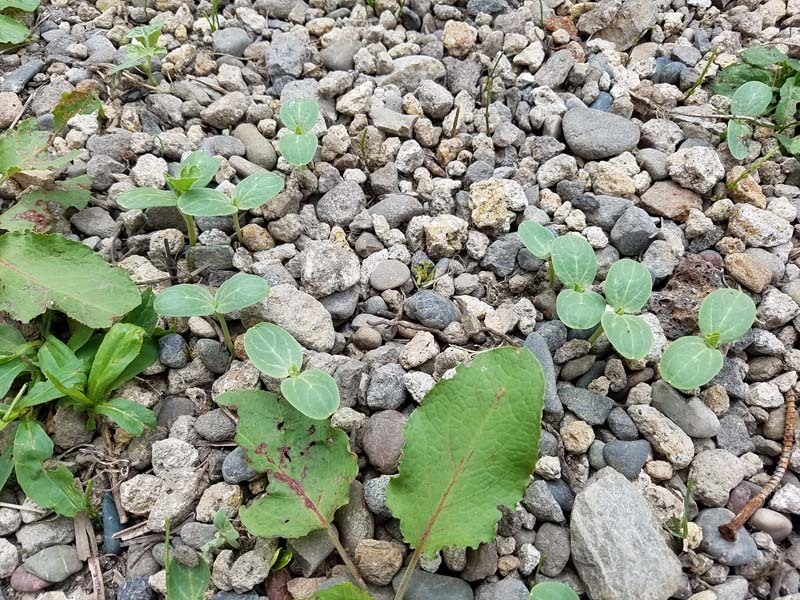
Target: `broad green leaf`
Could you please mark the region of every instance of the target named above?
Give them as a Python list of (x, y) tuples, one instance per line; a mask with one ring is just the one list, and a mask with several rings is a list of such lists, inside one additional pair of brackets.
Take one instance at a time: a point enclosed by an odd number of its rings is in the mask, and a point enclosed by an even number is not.
[(79, 114), (89, 114), (95, 112), (102, 112), (102, 104), (94, 91), (87, 89), (76, 89), (71, 91), (62, 93), (58, 102), (53, 110), (53, 123), (55, 132), (60, 132), (71, 118)]
[(158, 358), (158, 346), (156, 341), (152, 338), (146, 337), (143, 342), (140, 352), (135, 358), (112, 384), (110, 388), (112, 390), (118, 389), (125, 383), (138, 375), (155, 362)]
[(537, 584), (532, 588), (529, 600), (579, 600), (578, 595), (566, 584), (559, 582), (542, 582)]
[(15, 449), (15, 473), (18, 484), (27, 496), (40, 506), (51, 509), (58, 514), (68, 517), (73, 517), (87, 507), (84, 495), (76, 485), (74, 477), (70, 471), (62, 464), (45, 464), (38, 462), (18, 460)]
[(194, 179), (190, 189), (205, 188), (215, 176), (220, 166), (220, 160), (209, 155), (201, 151), (194, 151), (187, 156), (182, 162), (180, 168), (180, 177), (186, 179)]
[(120, 427), (133, 436), (140, 436), (146, 428), (154, 429), (157, 423), (153, 411), (138, 403), (127, 400), (123, 398), (115, 398), (106, 402), (100, 403), (95, 407), (94, 412), (107, 417), (113, 421)]
[(13, 451), (16, 461), (26, 461), (41, 462), (51, 457), (54, 449), (54, 444), (38, 421), (27, 417), (19, 422), (14, 439), (14, 449)]
[(317, 122), (319, 114), (319, 108), (316, 100), (310, 99), (299, 99), (283, 102), (280, 108), (280, 118), (283, 125), (295, 134), (303, 134), (308, 132), (314, 127)]
[(160, 190), (152, 188), (137, 188), (123, 193), (117, 199), (117, 203), (122, 207), (126, 209), (145, 209), (155, 207), (166, 207), (177, 206), (177, 198), (173, 192), (165, 190)]
[(618, 354), (629, 359), (642, 359), (650, 352), (653, 342), (652, 332), (646, 321), (639, 316), (631, 315), (621, 315), (611, 311), (607, 311), (602, 315), (601, 322), (606, 336)]
[(744, 50), (739, 53), (740, 58), (748, 64), (756, 66), (766, 66), (776, 64), (784, 61), (788, 58), (787, 55), (774, 46), (764, 45), (751, 47)]
[(87, 364), (78, 358), (68, 346), (53, 336), (49, 336), (43, 346), (38, 351), (38, 361), (40, 369), (47, 377), (48, 383), (55, 387), (63, 395), (67, 395), (82, 403), (84, 399), (82, 392), (86, 385), (87, 377)]
[(88, 378), (87, 396), (95, 403), (103, 401), (112, 389), (112, 385), (139, 354), (146, 332), (140, 327), (127, 323), (117, 323), (106, 332), (94, 358)]
[(5, 397), (12, 385), (15, 379), (22, 373), (30, 369), (30, 368), (21, 358), (17, 358), (5, 363), (0, 364), (0, 398)]
[(292, 373), (296, 374), (300, 371), (303, 361), (302, 347), (287, 331), (276, 325), (267, 322), (257, 324), (245, 333), (244, 344), (247, 355), (256, 367), (260, 371), (271, 377), (280, 379), (288, 377)]
[(94, 329), (77, 322), (73, 322), (74, 328), (72, 333), (67, 342), (67, 345), (69, 349), (76, 353), (89, 342), (94, 335), (95, 331)]
[(734, 341), (746, 333), (754, 322), (756, 315), (756, 307), (752, 299), (746, 294), (737, 290), (725, 288), (714, 291), (704, 299), (699, 310), (698, 323), (700, 330), (707, 338), (713, 335), (717, 344), (724, 344)]
[(640, 311), (648, 301), (652, 291), (652, 277), (649, 270), (640, 263), (627, 258), (617, 261), (612, 265), (607, 274), (604, 287), (605, 297), (608, 304), (616, 310), (620, 310), (627, 313), (634, 313)]
[(317, 420), (327, 419), (339, 408), (340, 396), (337, 384), (329, 374), (319, 369), (309, 369), (294, 377), (290, 377), (283, 380), (280, 387), (282, 395), (299, 411), (308, 417)]
[(800, 74), (792, 78), (787, 79), (782, 86), (780, 90), (780, 97), (775, 110), (776, 120), (778, 124), (785, 124), (793, 120), (797, 111), (797, 106), (800, 101)]
[(26, 343), (24, 336), (13, 326), (6, 324), (0, 324), (0, 356), (9, 356), (16, 355), (19, 347)]
[(139, 304), (139, 292), (127, 273), (119, 268), (113, 268), (84, 244), (69, 240), (62, 236), (27, 233), (5, 233), (0, 240), (0, 310), (7, 310), (12, 317), (26, 323), (49, 308), (55, 308), (90, 327), (103, 328), (111, 326), (113, 320), (120, 317)]
[(269, 293), (269, 284), (260, 276), (242, 273), (238, 273), (225, 281), (218, 289), (215, 295), (215, 312), (226, 314), (252, 305), (264, 299)]
[(20, 10), (26, 12), (33, 12), (40, 4), (39, 0), (0, 0), (0, 11), (4, 10), (8, 8)]
[(738, 88), (732, 97), (731, 106), (731, 113), (737, 116), (758, 117), (765, 114), (772, 100), (772, 89), (769, 85), (756, 81), (749, 81)]
[[(202, 556), (198, 555), (198, 564), (192, 568), (170, 557), (168, 549), (165, 555), (166, 577), (166, 593), (168, 600), (203, 600), (211, 578), (211, 573), (207, 562)], [(169, 546), (168, 539), (165, 546)]]
[(233, 193), (232, 198), (233, 203), (238, 209), (245, 210), (256, 208), (262, 205), (272, 199), (283, 189), (284, 183), (283, 178), (278, 175), (271, 172), (261, 172), (249, 176), (242, 180), (236, 187)]
[(237, 212), (230, 199), (219, 190), (207, 188), (193, 188), (180, 196), (178, 200), (178, 207), (181, 212), (188, 215), (200, 217), (207, 216), (222, 216), (231, 215)]
[(279, 148), (282, 156), (289, 162), (297, 166), (305, 165), (312, 161), (316, 152), (318, 141), (316, 136), (311, 133), (307, 133), (299, 135), (293, 133), (289, 133), (282, 136), (279, 141)]
[(605, 301), (601, 295), (590, 290), (579, 292), (564, 287), (559, 293), (556, 302), (556, 308), (559, 319), (569, 328), (580, 330), (592, 328), (599, 323), (606, 307)]
[(18, 232), (31, 231), (38, 233), (48, 233), (58, 221), (60, 210), (56, 204), (32, 197), (31, 195), (25, 194), (10, 208), (0, 215), (0, 229), (8, 231)]
[(312, 600), (372, 600), (373, 598), (369, 592), (363, 590), (348, 582), (341, 583), (318, 592), (312, 597)]
[(717, 349), (709, 347), (702, 338), (694, 336), (687, 336), (678, 339), (667, 346), (662, 356), (659, 368), (662, 379), (677, 389), (691, 389), (706, 384), (721, 370), (724, 360), (723, 356)]
[(800, 136), (793, 138), (787, 136), (782, 134), (774, 134), (774, 137), (779, 141), (781, 145), (786, 151), (788, 153), (792, 155), (796, 155), (800, 154)]
[(7, 44), (21, 44), (27, 39), (29, 31), (25, 25), (6, 15), (0, 15), (0, 43)]
[(551, 244), (556, 235), (549, 229), (535, 221), (529, 220), (523, 222), (518, 229), (518, 234), (525, 247), (535, 256), (543, 260), (549, 259), (551, 252)]
[(158, 319), (158, 315), (154, 307), (156, 297), (151, 288), (147, 287), (141, 294), (141, 301), (139, 306), (130, 311), (121, 322), (133, 324), (143, 328), (148, 336), (153, 335)]
[(12, 444), (9, 436), (9, 443), (0, 444), (0, 493), (2, 491), (9, 478), (14, 466), (12, 458)]
[(772, 84), (772, 75), (767, 70), (742, 63), (736, 63), (721, 70), (715, 81), (714, 87), (717, 94), (728, 96), (732, 96), (739, 86), (750, 81), (758, 81), (767, 84)]
[[(22, 121), (13, 129), (7, 131), (0, 136), (0, 171), (3, 175), (10, 176), (19, 171), (25, 169), (29, 170), (41, 167), (45, 159), (40, 159), (40, 155), (47, 149), (49, 142), (49, 134), (38, 129), (38, 122), (34, 117)], [(0, 36), (2, 36), (3, 20), (4, 16), (0, 15)]]
[(257, 536), (294, 538), (301, 537), (312, 531), (329, 527), (336, 510), (347, 503), (349, 498), (349, 485), (358, 473), (358, 463), (350, 450), (348, 436), (341, 430), (331, 427), (329, 421), (314, 421), (301, 414), (288, 403), (267, 392), (255, 390), (224, 392), (216, 400), (217, 404), (238, 409), (236, 443), (243, 448), (247, 464), (252, 468), (267, 475), (269, 482), (265, 494), (239, 510), (241, 521), (251, 534)]
[(66, 208), (72, 207), (77, 208), (85, 208), (88, 204), (90, 196), (91, 177), (84, 175), (77, 177), (52, 183), (45, 187), (27, 192), (21, 196), (21, 200), (26, 199), (30, 199), (37, 202), (52, 202), (60, 205)]
[(405, 427), (403, 452), (398, 475), (390, 480), (387, 490), (387, 505), (398, 520), (405, 541), (429, 558), (446, 546), (473, 547), (495, 539), (497, 523), (501, 516), (498, 506), (514, 507), (520, 500), (536, 463), (543, 405), (544, 381), (541, 367), (531, 353), (524, 349), (503, 347), (476, 354), (470, 365), (459, 365), (453, 378), (439, 380), (427, 395), (423, 404), (413, 411)]
[(738, 160), (743, 160), (749, 154), (748, 145), (751, 135), (751, 129), (748, 124), (737, 119), (731, 119), (728, 123), (726, 131), (726, 139), (728, 148), (732, 156)]
[(593, 283), (597, 269), (595, 252), (587, 241), (578, 233), (570, 233), (554, 239), (551, 245), (551, 260), (556, 274), (565, 286), (570, 287), (585, 288)]
[(213, 295), (205, 288), (194, 284), (180, 284), (169, 287), (156, 296), (154, 303), (155, 310), (160, 316), (175, 317), (208, 316), (215, 312)]

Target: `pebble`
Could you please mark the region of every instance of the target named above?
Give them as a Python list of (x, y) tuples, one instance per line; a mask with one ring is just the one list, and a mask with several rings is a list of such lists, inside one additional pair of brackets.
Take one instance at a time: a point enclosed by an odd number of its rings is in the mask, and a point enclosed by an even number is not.
[(168, 334), (158, 339), (159, 357), (159, 362), (165, 366), (171, 368), (181, 368), (185, 367), (189, 360), (189, 350), (185, 340), (180, 334)]
[(223, 462), (222, 469), (222, 475), (225, 482), (231, 484), (237, 484), (255, 480), (260, 474), (254, 470), (246, 463), (242, 449), (237, 447), (226, 456)]
[(378, 540), (364, 539), (359, 542), (354, 553), (355, 564), (366, 581), (372, 584), (380, 586), (388, 585), (403, 565), (405, 550), (404, 546), (395, 542)]
[(396, 472), (401, 452), (403, 440), (403, 429), (408, 418), (395, 410), (384, 410), (374, 414), (368, 418), (364, 428), (362, 443), (366, 454), (371, 464), (382, 473), (391, 474)]
[(699, 549), (706, 553), (721, 564), (731, 567), (742, 566), (755, 560), (758, 554), (758, 549), (751, 535), (743, 528), (738, 531), (737, 538), (734, 542), (729, 541), (722, 537), (718, 529), (720, 525), (727, 523), (734, 517), (734, 513), (725, 508), (709, 508), (700, 512), (695, 521), (701, 528), (704, 535)]
[(644, 440), (638, 440), (634, 441), (611, 441), (605, 444), (603, 448), (603, 457), (608, 465), (621, 473), (629, 479), (635, 479), (638, 475), (648, 458), (651, 452), (650, 444)]
[(24, 568), (31, 574), (45, 581), (56, 583), (63, 581), (73, 574), (81, 570), (83, 566), (82, 562), (78, 559), (77, 552), (74, 546), (62, 545), (55, 545), (41, 550), (24, 561)]
[(451, 301), (438, 293), (428, 290), (421, 290), (406, 300), (404, 307), (408, 315), (426, 327), (441, 330), (460, 318), (460, 313)]
[(614, 406), (613, 400), (605, 395), (596, 394), (585, 389), (569, 386), (563, 386), (558, 389), (558, 396), (562, 403), (567, 408), (580, 419), (592, 425), (602, 425), (606, 420)]
[(635, 405), (628, 408), (628, 413), (642, 434), (652, 445), (655, 451), (666, 457), (677, 469), (688, 467), (694, 455), (694, 445), (690, 437), (669, 419), (653, 407), (645, 405)]
[(376, 264), (369, 277), (370, 285), (378, 291), (383, 291), (400, 287), (410, 279), (411, 273), (408, 267), (403, 263), (397, 260), (385, 260)]
[(710, 438), (716, 436), (720, 430), (720, 424), (716, 415), (700, 399), (696, 398), (685, 400), (683, 396), (663, 380), (658, 380), (652, 386), (652, 398), (651, 405), (670, 419), (692, 438)]
[(631, 149), (635, 148), (639, 141), (640, 135), (639, 127), (631, 121), (615, 114), (584, 108), (573, 108), (564, 115), (562, 123), (564, 138), (571, 151), (582, 158), (590, 160), (597, 160), (616, 156)]
[(690, 470), (689, 475), (694, 484), (694, 493), (697, 499), (705, 505), (719, 507), (727, 505), (730, 491), (741, 482), (745, 475), (745, 467), (743, 462), (737, 457), (728, 451), (720, 449), (702, 451), (694, 457)]

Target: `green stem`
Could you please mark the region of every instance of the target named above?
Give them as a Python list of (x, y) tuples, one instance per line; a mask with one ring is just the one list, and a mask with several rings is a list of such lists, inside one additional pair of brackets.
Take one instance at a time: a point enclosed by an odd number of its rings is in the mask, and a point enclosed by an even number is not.
[(554, 288), (556, 276), (554, 267), (552, 259), (549, 262), (549, 284), (550, 288)]
[(604, 328), (601, 324), (590, 337), (588, 340), (589, 343), (593, 345), (599, 338), (604, 332)]
[(412, 576), (421, 556), (421, 546), (418, 546), (414, 551), (404, 573), (396, 592), (394, 600), (402, 600), (410, 582)]
[(238, 242), (243, 245), (243, 240), (240, 222), (239, 218), (238, 209), (237, 212), (233, 214), (233, 222)]
[(729, 184), (727, 186), (728, 191), (735, 190), (740, 182), (751, 174), (756, 171), (769, 159), (780, 150), (780, 146), (776, 146), (763, 157), (754, 163), (740, 175)]
[(223, 335), (225, 343), (230, 353), (231, 359), (234, 357), (234, 349), (233, 342), (231, 338), (227, 323), (223, 314), (219, 313), (214, 313), (220, 325)]
[(367, 590), (367, 586), (354, 563), (353, 563), (346, 550), (340, 541), (337, 534), (333, 530), (330, 525), (326, 530), (328, 537), (334, 545), (338, 553), (344, 562), (346, 567), (359, 586), (364, 590)]
[(684, 101), (688, 100), (702, 84), (710, 68), (718, 53), (718, 47), (715, 47), (712, 51), (708, 59), (697, 80), (693, 84), (684, 96)]
[(192, 216), (181, 213), (182, 214), (186, 224), (190, 247), (194, 247), (197, 242), (197, 230)]

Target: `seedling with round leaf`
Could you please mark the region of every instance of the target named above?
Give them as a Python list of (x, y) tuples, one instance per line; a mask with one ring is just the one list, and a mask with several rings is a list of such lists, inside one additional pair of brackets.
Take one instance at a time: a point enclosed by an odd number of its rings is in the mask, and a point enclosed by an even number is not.
[(685, 390), (701, 386), (712, 380), (723, 367), (724, 357), (718, 348), (719, 344), (727, 344), (739, 338), (749, 330), (756, 317), (756, 307), (751, 298), (742, 292), (731, 289), (720, 289), (709, 294), (702, 302), (698, 317), (698, 324), (702, 336), (688, 336), (680, 338), (669, 345), (664, 352), (659, 367), (661, 377), (675, 388)]
[(233, 344), (224, 315), (252, 305), (267, 297), (270, 288), (265, 280), (259, 276), (242, 273), (238, 273), (221, 284), (213, 296), (206, 288), (193, 284), (181, 284), (169, 287), (160, 293), (155, 299), (154, 308), (160, 316), (171, 317), (215, 316), (218, 321), (231, 358), (234, 354)]
[(554, 232), (535, 221), (529, 220), (523, 222), (518, 229), (518, 235), (528, 251), (541, 260), (550, 260), (549, 275), (549, 280), (551, 287), (555, 282), (555, 273), (552, 261), (550, 261), (552, 243), (556, 236)]
[(556, 298), (556, 310), (560, 320), (569, 328), (583, 330), (591, 328), (599, 323), (605, 308), (605, 301), (601, 295), (587, 288), (593, 283), (597, 269), (594, 251), (585, 238), (575, 232), (553, 239), (550, 247), (552, 268), (565, 287)]
[(285, 329), (271, 323), (260, 323), (246, 331), (244, 344), (248, 357), (259, 370), (270, 377), (282, 380), (280, 385), (281, 393), (292, 406), (309, 418), (319, 420), (326, 419), (339, 408), (340, 396), (337, 384), (329, 374), (319, 369), (308, 369), (302, 372), (303, 358), (302, 347)]
[(282, 156), (293, 165), (302, 166), (310, 163), (316, 152), (318, 141), (316, 135), (311, 132), (317, 122), (319, 115), (319, 107), (315, 99), (298, 99), (282, 103), (280, 110), (280, 120), (289, 131), (281, 136), (279, 143), (279, 148)]

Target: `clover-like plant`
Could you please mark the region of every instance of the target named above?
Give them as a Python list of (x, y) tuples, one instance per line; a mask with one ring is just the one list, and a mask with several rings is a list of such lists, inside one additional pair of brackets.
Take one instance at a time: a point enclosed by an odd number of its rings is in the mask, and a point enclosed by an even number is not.
[(282, 135), (279, 141), (279, 148), (282, 156), (293, 165), (300, 166), (308, 164), (314, 157), (318, 144), (317, 136), (311, 132), (317, 122), (319, 115), (319, 107), (315, 99), (298, 99), (282, 103), (280, 110), (280, 120), (289, 132)]
[(155, 57), (166, 54), (166, 48), (159, 46), (158, 42), (164, 22), (158, 21), (151, 24), (137, 27), (130, 30), (126, 37), (131, 43), (123, 47), (124, 59), (122, 63), (114, 67), (109, 73), (113, 75), (128, 69), (137, 68), (144, 72), (151, 84), (156, 86), (157, 82), (153, 74), (151, 62)]
[(738, 118), (729, 120), (726, 132), (727, 145), (733, 157), (740, 160), (746, 158), (748, 154), (747, 144), (752, 134), (753, 129), (745, 119), (753, 120), (767, 113), (773, 98), (773, 91), (770, 86), (759, 81), (749, 81), (739, 87), (734, 93), (731, 99), (731, 114)]
[(276, 325), (264, 322), (254, 326), (245, 333), (244, 345), (248, 356), (258, 370), (271, 377), (282, 380), (280, 385), (281, 393), (292, 406), (309, 418), (319, 420), (326, 419), (339, 408), (340, 396), (337, 384), (329, 374), (319, 369), (308, 369), (301, 372), (303, 361), (302, 347), (287, 331)]
[(521, 223), (518, 229), (518, 235), (525, 246), (533, 255), (542, 260), (549, 261), (549, 282), (551, 287), (555, 284), (555, 273), (551, 259), (551, 245), (556, 236), (554, 232), (535, 221), (529, 220)]
[(233, 343), (224, 315), (252, 305), (264, 299), (269, 293), (269, 286), (265, 280), (259, 276), (242, 273), (238, 273), (221, 284), (213, 296), (205, 287), (193, 284), (181, 284), (169, 287), (160, 293), (155, 299), (154, 308), (160, 316), (171, 317), (215, 316), (220, 326), (224, 340), (231, 357), (235, 356)]
[(684, 390), (699, 387), (711, 381), (723, 367), (724, 357), (718, 348), (720, 344), (727, 344), (739, 338), (749, 330), (756, 317), (756, 308), (752, 299), (741, 291), (730, 289), (720, 289), (709, 294), (702, 302), (698, 317), (698, 324), (702, 336), (686, 336), (672, 342), (665, 350), (659, 366), (661, 377), (673, 387)]
[(580, 234), (570, 233), (554, 239), (551, 243), (551, 262), (556, 275), (564, 285), (556, 300), (556, 309), (560, 320), (569, 328), (583, 330), (596, 326), (601, 320), (606, 304), (601, 295), (587, 288), (593, 284), (597, 269), (596, 258), (591, 245)]

